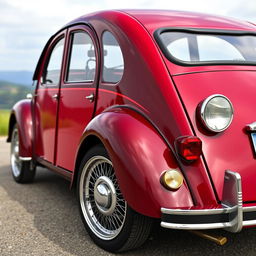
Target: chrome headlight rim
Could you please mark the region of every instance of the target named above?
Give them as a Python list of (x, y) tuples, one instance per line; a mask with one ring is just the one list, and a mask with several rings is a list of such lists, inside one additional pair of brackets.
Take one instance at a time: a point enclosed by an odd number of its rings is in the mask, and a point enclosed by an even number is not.
[[(211, 132), (218, 133), (225, 131), (231, 124), (233, 119), (234, 113), (234, 109), (232, 104), (230, 100), (225, 96), (221, 94), (214, 94), (208, 97), (200, 104), (200, 109), (199, 107), (200, 113), (200, 120), (203, 124), (206, 129)], [(220, 129), (215, 129), (209, 126), (206, 120), (205, 113), (206, 108), (208, 104), (212, 99), (217, 98), (215, 97), (220, 97), (225, 99), (229, 104), (231, 108), (231, 114), (229, 122), (224, 128)]]

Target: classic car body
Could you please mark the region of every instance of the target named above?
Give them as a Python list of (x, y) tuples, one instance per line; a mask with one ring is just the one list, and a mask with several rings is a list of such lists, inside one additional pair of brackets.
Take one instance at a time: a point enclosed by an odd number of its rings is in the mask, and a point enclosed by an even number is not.
[[(256, 224), (256, 185), (254, 137), (256, 118), (254, 114), (255, 102), (254, 82), (256, 77), (256, 57), (255, 48), (243, 59), (207, 59), (202, 61), (192, 56), (190, 44), (190, 59), (172, 56), (164, 41), (168, 41), (185, 38), (189, 41), (194, 35), (213, 36), (221, 38), (244, 38), (255, 43), (255, 25), (248, 22), (241, 22), (221, 17), (193, 13), (166, 11), (124, 10), (126, 11), (106, 11), (83, 16), (71, 22), (51, 37), (44, 50), (38, 63), (34, 76), (36, 87), (33, 99), (19, 102), (14, 106), (10, 119), (8, 142), (15, 138), (13, 132), (17, 126), (19, 142), (13, 146), (14, 159), (30, 163), (30, 169), (39, 164), (57, 172), (75, 184), (84, 186), (80, 178), (87, 177), (81, 166), (84, 157), (94, 146), (99, 145), (105, 149), (113, 167), (120, 191), (128, 206), (136, 212), (147, 217), (161, 219), (162, 227), (178, 229), (200, 229), (223, 228), (237, 233), (242, 227)], [(231, 116), (229, 124), (222, 130), (207, 129), (198, 111), (213, 98), (217, 98), (230, 105)], [(119, 227), (118, 234), (106, 236), (94, 229), (81, 203), (85, 224), (95, 242), (110, 251), (123, 250), (138, 246), (142, 241), (137, 244), (126, 246), (120, 241), (118, 246), (111, 241), (118, 240), (124, 226)], [(87, 66), (89, 79), (79, 79), (85, 74), (80, 70), (68, 70), (72, 64), (72, 48), (76, 41), (79, 46), (84, 42), (91, 44), (87, 51)], [(99, 178), (94, 194), (98, 208), (103, 211), (100, 207), (117, 198), (113, 197), (111, 184)], [(52, 52), (58, 43), (63, 51), (60, 64), (59, 79), (54, 83), (56, 74), (52, 74), (52, 80), (47, 78), (48, 68)], [(175, 188), (170, 188), (163, 177), (169, 170), (174, 171), (170, 179), (181, 183)], [(108, 54), (113, 62), (121, 62), (115, 67), (107, 68)], [(240, 55), (246, 55), (238, 43), (232, 45)], [(107, 192), (112, 195), (104, 197), (100, 190)], [(168, 33), (178, 38), (170, 40)], [(83, 33), (87, 35), (87, 39), (81, 39)], [(88, 159), (82, 166), (88, 167)], [(21, 179), (15, 177), (18, 182), (27, 181)], [(187, 153), (190, 158), (184, 159)]]

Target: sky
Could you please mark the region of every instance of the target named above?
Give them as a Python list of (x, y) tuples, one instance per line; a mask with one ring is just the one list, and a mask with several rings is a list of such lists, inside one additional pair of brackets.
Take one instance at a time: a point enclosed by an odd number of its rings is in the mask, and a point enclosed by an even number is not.
[(140, 8), (145, 9), (163, 9), (193, 11), (226, 16), (256, 23), (256, 0), (177, 0), (117, 0), (27, 0), (0, 0), (0, 70), (26, 70), (33, 71), (43, 48), (50, 36), (71, 20), (88, 13), (101, 10), (110, 9), (119, 9), (132, 8), (136, 9)]

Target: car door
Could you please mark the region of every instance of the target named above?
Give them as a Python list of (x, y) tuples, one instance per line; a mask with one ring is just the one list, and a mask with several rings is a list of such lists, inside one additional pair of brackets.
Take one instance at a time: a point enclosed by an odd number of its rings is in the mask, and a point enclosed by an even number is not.
[(76, 154), (84, 129), (92, 118), (94, 113), (94, 108), (96, 96), (96, 89), (98, 82), (98, 73), (99, 67), (98, 63), (99, 55), (96, 36), (92, 30), (84, 24), (79, 26), (74, 26), (68, 30), (68, 43), (65, 64), (65, 73), (61, 85), (59, 103), (58, 128), (57, 138), (56, 165), (70, 171), (74, 170)]
[(35, 104), (35, 122), (36, 126), (35, 133), (35, 152), (37, 156), (51, 163), (55, 163), (55, 154), (56, 132), (58, 109), (59, 88), (61, 79), (64, 50), (66, 31), (63, 31), (54, 37), (48, 47), (46, 51), (42, 62), (40, 74), (40, 79), (39, 79), (35, 95), (36, 96), (34, 100)]

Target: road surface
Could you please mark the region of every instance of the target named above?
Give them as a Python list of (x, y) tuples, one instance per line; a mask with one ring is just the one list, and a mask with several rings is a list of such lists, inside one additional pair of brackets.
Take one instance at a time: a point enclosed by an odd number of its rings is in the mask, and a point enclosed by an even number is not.
[[(21, 185), (14, 182), (11, 175), (9, 161), (9, 144), (6, 144), (4, 138), (0, 138), (0, 255), (5, 256), (10, 255), (14, 256), (41, 255), (53, 256), (68, 255), (86, 256), (113, 255), (100, 249), (91, 241), (86, 232), (80, 219), (74, 190), (70, 191), (68, 182), (55, 174), (45, 169), (39, 168), (36, 177), (34, 184)], [(213, 231), (217, 234), (228, 236), (228, 243), (222, 247), (187, 232), (167, 230), (159, 228), (155, 230), (150, 239), (139, 249), (122, 254), (125, 255), (147, 255), (158, 256), (173, 255), (177, 256), (192, 255), (203, 256), (236, 255), (256, 255), (256, 228), (243, 230), (240, 234), (231, 234), (224, 231)]]

